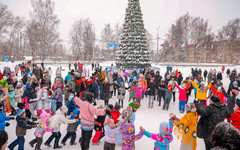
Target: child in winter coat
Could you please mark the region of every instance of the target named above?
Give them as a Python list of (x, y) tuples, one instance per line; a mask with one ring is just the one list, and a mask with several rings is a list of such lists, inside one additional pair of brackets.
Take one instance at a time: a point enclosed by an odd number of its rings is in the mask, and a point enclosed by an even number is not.
[(70, 94), (69, 86), (67, 85), (66, 85), (63, 91), (64, 96), (65, 100), (64, 98), (65, 102), (64, 100), (65, 106), (68, 99)]
[(144, 133), (144, 130), (141, 129), (140, 134), (139, 132), (136, 136), (135, 133), (135, 128), (134, 124), (130, 123), (128, 123), (132, 113), (131, 110), (132, 109), (127, 109), (122, 112), (122, 115), (119, 120), (120, 120), (120, 132), (122, 135), (122, 150), (135, 150), (135, 141), (139, 140), (143, 137)]
[(155, 95), (156, 86), (154, 82), (154, 78), (151, 78), (150, 83), (149, 82), (147, 89), (148, 87), (149, 92), (148, 90), (149, 99), (148, 108), (153, 108), (153, 102)]
[(9, 127), (7, 126), (11, 125), (7, 122), (8, 123), (4, 122), (7, 121), (11, 119), (12, 120), (15, 118), (11, 117), (5, 116), (3, 110), (3, 106), (1, 102), (0, 104), (0, 130), (4, 130), (5, 132), (5, 126)]
[(121, 105), (120, 107), (119, 103), (116, 102), (115, 106), (111, 109), (111, 116), (114, 121), (114, 124), (117, 124), (118, 123), (118, 119), (121, 114), (120, 111)]
[(90, 140), (92, 136), (92, 132), (95, 124), (94, 123), (94, 115), (101, 115), (99, 116), (105, 115), (105, 110), (103, 109), (97, 109), (90, 103), (92, 103), (94, 99), (94, 95), (92, 93), (88, 92), (86, 96), (86, 101), (83, 101), (77, 97), (74, 98), (74, 102), (78, 105), (81, 111), (81, 127), (82, 131), (81, 142), (81, 148), (84, 149), (89, 149), (89, 146)]
[(170, 148), (169, 144), (171, 143), (173, 139), (172, 130), (172, 122), (170, 119), (168, 124), (167, 122), (162, 122), (160, 125), (159, 132), (158, 134), (154, 134), (147, 131), (142, 127), (139, 128), (141, 129), (139, 130), (144, 131), (144, 135), (156, 141), (154, 144), (154, 150), (169, 150)]
[(18, 82), (15, 90), (15, 99), (17, 103), (17, 107), (20, 109), (23, 109), (24, 108), (24, 104), (21, 99), (21, 98), (23, 95), (23, 90), (21, 82)]
[(8, 147), (10, 150), (14, 150), (15, 146), (18, 145), (19, 145), (18, 150), (24, 150), (24, 146), (25, 140), (24, 136), (26, 135), (26, 130), (29, 129), (36, 128), (37, 125), (33, 122), (31, 122), (26, 118), (26, 114), (24, 110), (19, 110), (17, 113), (16, 122), (17, 120), (16, 131), (17, 139), (11, 143)]
[[(51, 114), (50, 109), (50, 104), (49, 100), (47, 87), (43, 87), (42, 90), (42, 100), (40, 101), (40, 105), (42, 101), (42, 110), (46, 110), (44, 111), (48, 113)], [(40, 113), (41, 115), (41, 110)]]
[(108, 82), (107, 78), (106, 78), (102, 86), (102, 100), (104, 100), (105, 106), (107, 106), (109, 102), (110, 96), (110, 84)]
[(180, 119), (176, 117), (173, 113), (170, 113), (170, 118), (173, 122), (174, 126), (174, 133), (178, 139), (181, 139), (181, 143), (180, 150), (196, 150), (197, 144), (197, 138), (196, 140), (197, 134), (197, 122), (198, 118), (197, 117), (196, 108), (194, 104), (192, 103), (187, 103), (186, 106), (186, 114)]
[[(63, 139), (62, 138), (61, 144), (65, 145), (67, 144), (65, 144), (67, 140), (71, 137), (70, 145), (76, 145), (75, 141), (76, 139), (76, 133), (78, 125), (80, 125), (81, 124), (80, 119), (78, 122), (74, 123), (69, 123), (67, 129), (67, 133)], [(80, 111), (77, 109), (73, 111), (71, 116), (70, 118), (71, 120), (75, 119), (79, 119), (79, 118)]]
[(42, 114), (41, 112), (40, 118), (41, 116), (41, 120), (39, 120), (39, 123), (36, 129), (34, 135), (37, 137), (28, 143), (31, 145), (29, 146), (34, 147), (34, 146), (36, 143), (35, 150), (41, 150), (42, 140), (43, 142), (43, 137), (46, 132), (50, 132), (52, 130), (49, 127), (49, 120), (50, 114), (48, 113), (43, 112)]
[(104, 150), (115, 150), (116, 140), (117, 133), (119, 129), (119, 127), (118, 129), (114, 123), (114, 120), (109, 118), (107, 118), (104, 124), (105, 136)]
[(118, 94), (117, 98), (119, 99), (119, 104), (121, 104), (122, 109), (123, 107), (123, 101), (125, 98), (125, 94), (127, 89), (130, 89), (125, 87), (123, 82), (122, 81), (119, 87), (117, 84), (118, 90)]
[(164, 109), (168, 110), (169, 108), (170, 101), (172, 97), (172, 91), (175, 87), (176, 86), (172, 86), (170, 83), (170, 86), (169, 84), (167, 88), (164, 88), (160, 87), (160, 90), (165, 91), (165, 97), (164, 104), (162, 110), (166, 110)]
[(56, 110), (57, 110), (61, 107), (62, 107), (63, 98), (62, 91), (62, 87), (61, 89), (60, 84), (56, 83), (55, 82), (54, 86), (56, 94), (54, 98), (53, 96), (51, 97), (56, 99), (57, 105)]
[(67, 119), (65, 116), (68, 110), (66, 106), (64, 104), (62, 107), (58, 109), (56, 113), (53, 117), (49, 118), (49, 127), (52, 128), (53, 128), (53, 130), (52, 134), (44, 144), (45, 145), (49, 147), (51, 147), (50, 143), (51, 143), (54, 138), (55, 138), (54, 145), (53, 149), (58, 149), (62, 147), (62, 146), (59, 145), (59, 141), (61, 137), (60, 128), (61, 124), (64, 123), (75, 123), (79, 121), (79, 119), (75, 119), (71, 120)]
[[(71, 113), (72, 112), (73, 112), (75, 108), (75, 104), (73, 98), (74, 100), (74, 95), (75, 94), (71, 93), (67, 102), (67, 105), (66, 105), (68, 109), (67, 115), (68, 117)], [(83, 95), (85, 95), (85, 92), (82, 92), (82, 96), (83, 98), (84, 96)]]
[(30, 99), (29, 102), (29, 109), (32, 115), (32, 120), (35, 121), (37, 120), (37, 115), (36, 117), (35, 111), (37, 108), (38, 102), (41, 101), (42, 95), (42, 89), (39, 87), (37, 87), (35, 88), (36, 94), (37, 97), (33, 99)]
[[(92, 140), (92, 144), (95, 145), (99, 145), (99, 141), (102, 134), (104, 135), (103, 128), (104, 125), (103, 125), (105, 121), (106, 115), (100, 116), (99, 114), (95, 120), (94, 131), (95, 129), (95, 135)], [(100, 107), (100, 109), (103, 109), (103, 107)]]
[(240, 99), (237, 99), (234, 109), (235, 113), (231, 114), (231, 115), (229, 118), (225, 118), (229, 121), (231, 121), (231, 124), (235, 127), (240, 131)]
[(12, 109), (10, 116), (15, 115), (16, 115), (16, 111), (14, 107), (15, 107), (15, 91), (13, 86), (11, 85), (8, 86), (9, 90), (8, 95), (11, 105)]
[(189, 87), (190, 82), (189, 84), (188, 82), (187, 87), (185, 87), (185, 84), (182, 84), (181, 89), (176, 83), (175, 85), (179, 90), (179, 109), (180, 113), (184, 113), (185, 109), (185, 102), (187, 99), (187, 91)]
[(138, 82), (138, 87), (135, 87), (131, 86), (131, 88), (136, 90), (136, 99), (140, 106), (141, 102), (142, 96), (143, 91), (148, 91), (148, 90), (142, 87), (140, 82), (139, 84)]

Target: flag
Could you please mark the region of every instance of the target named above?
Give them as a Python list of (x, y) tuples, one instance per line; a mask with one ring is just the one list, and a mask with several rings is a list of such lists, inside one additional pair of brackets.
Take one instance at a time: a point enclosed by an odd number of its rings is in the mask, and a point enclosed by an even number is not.
[(219, 48), (219, 45), (217, 45), (216, 48)]
[(178, 46), (177, 42), (174, 47), (177, 47)]
[(188, 46), (189, 48), (193, 47), (193, 44), (191, 44)]
[(165, 47), (164, 46), (166, 45), (164, 43), (159, 46)]
[(49, 44), (46, 40), (45, 43), (46, 45), (50, 45)]

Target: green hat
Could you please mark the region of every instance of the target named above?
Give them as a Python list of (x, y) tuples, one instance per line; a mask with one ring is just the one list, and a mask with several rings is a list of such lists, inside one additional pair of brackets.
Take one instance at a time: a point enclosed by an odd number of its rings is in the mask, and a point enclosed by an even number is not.
[(131, 106), (135, 109), (139, 109), (140, 107), (139, 103), (137, 102), (132, 102), (128, 104), (130, 105), (128, 106)]
[(7, 88), (8, 88), (8, 83), (3, 79), (0, 80), (0, 85), (2, 85)]

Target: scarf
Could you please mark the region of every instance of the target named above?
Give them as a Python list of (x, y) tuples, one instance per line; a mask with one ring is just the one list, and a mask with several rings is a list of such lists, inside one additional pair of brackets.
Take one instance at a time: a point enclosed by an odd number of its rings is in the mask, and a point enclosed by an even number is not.
[(197, 134), (197, 116), (196, 112), (188, 112), (190, 113), (186, 113), (180, 120), (179, 123), (172, 122), (174, 123), (174, 130), (173, 128), (174, 133), (178, 139), (181, 139), (181, 143), (188, 144), (193, 146), (193, 150), (196, 150), (197, 144), (197, 138), (196, 140)]

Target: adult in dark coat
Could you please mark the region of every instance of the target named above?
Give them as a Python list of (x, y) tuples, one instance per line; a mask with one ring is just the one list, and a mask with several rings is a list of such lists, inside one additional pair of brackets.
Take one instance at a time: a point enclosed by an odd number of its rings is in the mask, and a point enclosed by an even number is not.
[(159, 71), (157, 71), (155, 77), (154, 83), (157, 85), (161, 82), (162, 78), (162, 76), (161, 76)]
[(237, 76), (236, 70), (233, 70), (231, 74), (229, 76), (231, 84), (232, 83), (235, 81), (235, 77)]
[(161, 81), (159, 85), (158, 86), (158, 97), (159, 105), (157, 106), (161, 106), (161, 101), (162, 97), (164, 102), (165, 99), (165, 91), (159, 89), (162, 88), (166, 88), (165, 83), (164, 85), (164, 81)]
[(105, 106), (107, 106), (110, 98), (110, 85), (107, 81), (106, 83), (106, 79), (105, 82), (102, 86), (102, 100), (104, 100), (105, 104)]
[[(113, 82), (117, 80), (118, 76), (118, 74), (116, 70), (113, 74)], [(114, 85), (114, 96), (116, 96), (116, 93), (117, 87), (118, 86)]]
[[(98, 85), (96, 81), (92, 82), (92, 83), (88, 85), (88, 92), (90, 92), (94, 94), (94, 99), (95, 101), (98, 97)], [(94, 77), (91, 77), (91, 79), (94, 79)], [(97, 102), (94, 102), (94, 106), (96, 103)]]
[(222, 80), (222, 73), (220, 72), (218, 72), (217, 77), (218, 80)]
[(207, 76), (208, 72), (209, 71), (205, 70), (203, 76), (204, 74), (204, 81), (206, 81)]
[(178, 85), (182, 85), (181, 84), (183, 80), (183, 77), (181, 72), (179, 72), (178, 79), (177, 78)]
[(203, 109), (201, 109), (199, 104), (195, 102), (197, 112), (201, 117), (198, 122), (197, 125), (197, 137), (199, 138), (203, 138), (205, 144), (206, 150), (209, 150), (214, 147), (213, 146), (211, 142), (211, 134), (215, 128), (217, 124), (224, 121), (225, 119), (230, 117), (230, 112), (229, 114), (228, 109), (225, 103), (221, 103), (219, 97), (213, 96), (212, 96), (210, 101), (210, 105)]
[(227, 77), (229, 77), (230, 73), (230, 69), (228, 67), (227, 72)]

